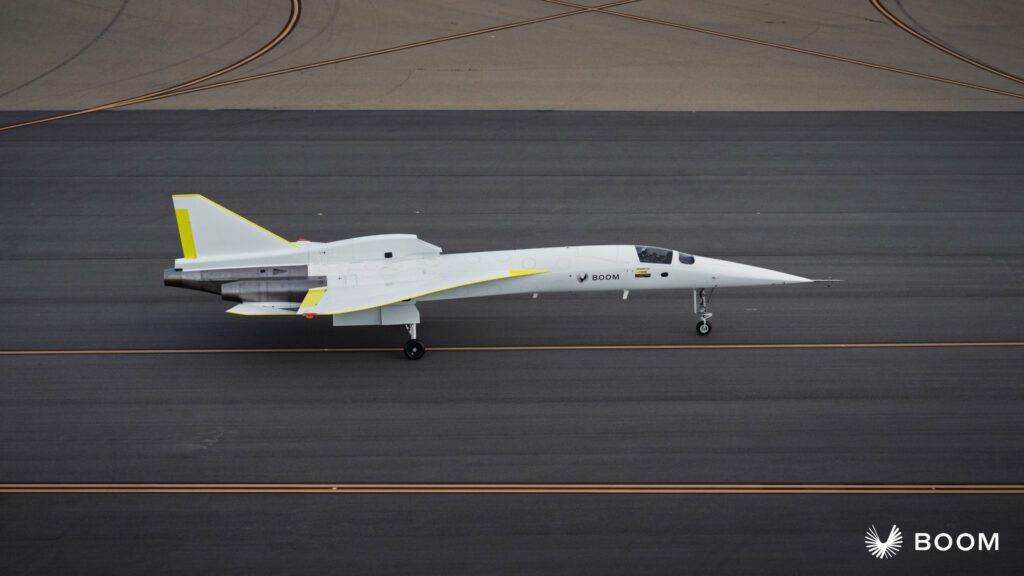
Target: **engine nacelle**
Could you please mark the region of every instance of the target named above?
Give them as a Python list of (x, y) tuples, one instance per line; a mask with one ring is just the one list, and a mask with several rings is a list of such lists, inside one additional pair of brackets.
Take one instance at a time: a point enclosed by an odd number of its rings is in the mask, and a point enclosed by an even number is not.
[(310, 277), (306, 278), (293, 278), (258, 280), (244, 280), (227, 283), (221, 286), (221, 295), (224, 300), (240, 302), (301, 302), (310, 289), (325, 286), (326, 282), (325, 277)]

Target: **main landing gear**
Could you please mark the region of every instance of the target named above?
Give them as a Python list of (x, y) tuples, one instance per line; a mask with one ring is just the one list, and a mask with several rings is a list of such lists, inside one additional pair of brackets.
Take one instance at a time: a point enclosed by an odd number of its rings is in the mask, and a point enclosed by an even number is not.
[(712, 315), (709, 306), (710, 297), (714, 289), (708, 292), (702, 287), (699, 291), (695, 289), (693, 292), (694, 296), (694, 312), (698, 314), (700, 319), (696, 327), (697, 333), (702, 336), (710, 334), (711, 329), (711, 324), (707, 321)]
[(422, 342), (416, 338), (416, 324), (407, 324), (405, 326), (410, 335), (410, 339), (404, 344), (404, 353), (407, 358), (411, 360), (416, 360), (420, 359), (424, 356), (426, 349)]

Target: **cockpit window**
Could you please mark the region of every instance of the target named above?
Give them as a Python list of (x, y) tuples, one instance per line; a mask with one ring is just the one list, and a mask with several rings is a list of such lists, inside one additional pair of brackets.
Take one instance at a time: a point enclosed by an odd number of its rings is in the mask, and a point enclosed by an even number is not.
[(674, 251), (661, 248), (645, 246), (635, 246), (639, 259), (641, 263), (665, 264), (671, 264)]
[(678, 252), (678, 259), (681, 264), (694, 264), (695, 260), (694, 256), (689, 254)]

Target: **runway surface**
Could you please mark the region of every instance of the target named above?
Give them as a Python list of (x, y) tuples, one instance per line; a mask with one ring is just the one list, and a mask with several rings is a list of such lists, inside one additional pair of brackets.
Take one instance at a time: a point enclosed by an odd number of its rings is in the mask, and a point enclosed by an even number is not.
[[(31, 353), (0, 355), (0, 483), (424, 483), (1002, 484), (1022, 482), (1024, 341), (1024, 170), (1021, 114), (778, 113), (118, 112), (10, 132), (0, 137), (0, 245), (0, 351)], [(263, 572), (521, 573), (525, 571), (680, 573), (1014, 572), (1021, 564), (1021, 495), (770, 494), (0, 494), (0, 572)], [(696, 336), (689, 293), (566, 295), (424, 303), (420, 335), (434, 350), (414, 364), (396, 352), (406, 335), (398, 328), (331, 329), (327, 320), (236, 318), (216, 296), (162, 287), (161, 273), (180, 252), (170, 198), (173, 193), (202, 193), (289, 239), (329, 240), (385, 232), (413, 232), (451, 252), (596, 243), (649, 243), (819, 278), (843, 278), (842, 284), (720, 290), (712, 297), (715, 330), (708, 339)], [(893, 523), (911, 532), (1001, 532), (1000, 552), (905, 553), (879, 562), (862, 548), (865, 529)], [(285, 348), (396, 348), (381, 351), (272, 353)], [(149, 350), (157, 353), (37, 354), (64, 351)], [(0, 112), (0, 125), (20, 119)]]

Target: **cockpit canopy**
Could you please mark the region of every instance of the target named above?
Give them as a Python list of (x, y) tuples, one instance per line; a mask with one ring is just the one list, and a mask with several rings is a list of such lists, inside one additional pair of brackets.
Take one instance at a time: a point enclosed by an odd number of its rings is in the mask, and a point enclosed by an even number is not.
[(637, 254), (641, 263), (660, 264), (671, 264), (673, 255), (673, 251), (668, 249), (646, 246), (635, 246)]
[[(637, 245), (635, 248), (640, 262), (650, 264), (671, 264), (673, 259), (673, 251), (668, 249), (648, 246), (643, 246)], [(678, 252), (678, 261), (682, 264), (694, 264), (695, 258), (689, 254)]]

